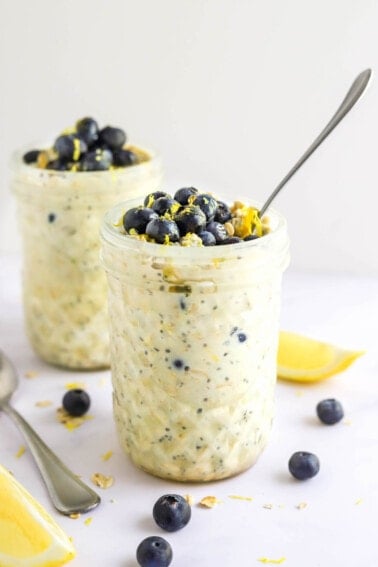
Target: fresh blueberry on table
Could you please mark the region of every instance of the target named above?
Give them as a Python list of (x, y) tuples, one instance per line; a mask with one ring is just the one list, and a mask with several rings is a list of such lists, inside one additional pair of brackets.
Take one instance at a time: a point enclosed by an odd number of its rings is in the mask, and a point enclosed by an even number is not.
[(122, 147), (126, 142), (126, 136), (125, 132), (121, 129), (115, 127), (107, 126), (101, 130), (99, 134), (99, 141), (107, 147), (113, 150), (114, 149), (122, 148)]
[(40, 151), (35, 149), (36, 150), (31, 150), (27, 152), (23, 155), (23, 159), (24, 163), (29, 164), (36, 162), (38, 158)]
[(318, 458), (315, 454), (308, 452), (302, 451), (298, 451), (293, 454), (289, 460), (288, 466), (290, 472), (296, 479), (301, 480), (306, 480), (311, 478), (318, 474), (320, 467), (320, 463)]
[(130, 150), (124, 149), (113, 149), (113, 163), (115, 166), (122, 167), (133, 165), (137, 163), (138, 159), (136, 154)]
[(187, 187), (179, 189), (178, 189), (174, 195), (174, 199), (180, 203), (181, 205), (185, 205), (189, 203), (189, 198), (193, 196), (198, 194), (198, 189), (197, 189), (193, 187)]
[(232, 215), (229, 206), (225, 203), (221, 201), (217, 201), (217, 207), (215, 212), (214, 219), (217, 222), (224, 223), (231, 219)]
[(153, 508), (153, 517), (158, 526), (165, 530), (165, 531), (174, 532), (181, 529), (188, 524), (191, 517), (191, 508), (185, 498), (177, 494), (167, 494), (160, 497), (156, 502)]
[(158, 536), (151, 536), (144, 539), (139, 545), (136, 552), (136, 558), (140, 567), (168, 567), (172, 560), (173, 555), (171, 546), (165, 539)]
[(62, 135), (57, 138), (54, 144), (54, 148), (60, 160), (71, 161), (77, 162), (83, 154), (87, 151), (87, 147), (86, 143), (75, 134), (71, 134), (69, 135)]
[(113, 160), (112, 152), (110, 150), (106, 149), (97, 148), (97, 149), (89, 151), (84, 155), (80, 162), (80, 171), (105, 171), (109, 169), (112, 164)]
[(167, 219), (158, 217), (158, 218), (152, 220), (147, 224), (146, 229), (146, 234), (152, 238), (157, 242), (161, 244), (172, 242), (178, 242), (180, 237), (179, 229), (176, 223), (172, 220)]
[(158, 217), (157, 213), (153, 209), (146, 207), (140, 206), (129, 209), (124, 215), (123, 218), (123, 225), (127, 233), (132, 229), (134, 229), (140, 234), (145, 233), (147, 225), (152, 219), (157, 219)]
[(341, 404), (338, 400), (332, 398), (330, 399), (326, 399), (319, 402), (316, 407), (316, 412), (321, 422), (328, 425), (333, 425), (339, 422), (344, 417), (344, 413), (343, 408)]
[(85, 414), (88, 410), (90, 406), (90, 397), (86, 391), (78, 388), (67, 391), (63, 397), (62, 403), (63, 407), (70, 415), (75, 417), (79, 417)]
[(212, 246), (216, 245), (216, 240), (213, 234), (205, 230), (197, 234), (202, 241), (202, 244), (205, 246)]
[(89, 117), (86, 117), (81, 119), (76, 122), (76, 128), (77, 134), (87, 145), (89, 147), (93, 146), (98, 140), (99, 134), (99, 130), (97, 122), (93, 118)]
[(220, 223), (215, 221), (212, 221), (206, 225), (206, 231), (210, 232), (215, 238), (217, 244), (223, 243), (228, 237), (228, 234), (223, 224)]
[(204, 212), (208, 223), (214, 219), (215, 213), (217, 209), (217, 202), (211, 195), (207, 194), (198, 194), (190, 203), (197, 206)]
[(187, 205), (178, 211), (174, 217), (175, 222), (176, 222), (182, 236), (186, 235), (188, 233), (197, 233), (201, 232), (205, 229), (206, 223), (206, 217), (205, 213), (201, 210), (199, 206), (193, 205)]

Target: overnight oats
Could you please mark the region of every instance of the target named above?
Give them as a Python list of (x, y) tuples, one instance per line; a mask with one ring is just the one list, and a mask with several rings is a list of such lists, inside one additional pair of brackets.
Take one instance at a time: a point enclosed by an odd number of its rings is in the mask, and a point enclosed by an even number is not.
[(106, 279), (99, 262), (99, 229), (105, 211), (121, 200), (138, 197), (157, 188), (163, 179), (160, 159), (153, 152), (128, 144), (123, 129), (108, 127), (100, 129), (93, 118), (85, 118), (78, 121), (74, 127), (57, 138), (52, 148), (16, 152), (12, 160), (12, 189), (17, 198), (18, 217), (23, 243), (23, 297), (27, 334), (36, 353), (49, 363), (65, 367), (81, 369), (95, 369), (109, 366), (109, 348)]
[(173, 198), (160, 192), (147, 196), (142, 206), (139, 199), (119, 204), (106, 214), (102, 228), (102, 262), (108, 277), (114, 414), (121, 444), (136, 465), (155, 476), (183, 481), (208, 481), (232, 476), (250, 467), (257, 459), (267, 441), (273, 419), (279, 322), (281, 279), (289, 259), (286, 220), (273, 210), (260, 221), (257, 209), (250, 205), (237, 202), (230, 206), (210, 195), (199, 193), (194, 187), (177, 190)]

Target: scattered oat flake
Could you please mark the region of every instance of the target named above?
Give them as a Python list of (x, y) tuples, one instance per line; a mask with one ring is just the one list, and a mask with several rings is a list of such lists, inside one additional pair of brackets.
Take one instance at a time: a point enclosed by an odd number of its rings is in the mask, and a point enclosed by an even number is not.
[(345, 419), (341, 422), (345, 425), (350, 426), (352, 423), (352, 421), (348, 419)]
[(296, 508), (300, 510), (304, 509), (309, 505), (305, 502), (300, 502), (297, 506), (296, 504)]
[(57, 417), (58, 421), (64, 425), (70, 431), (72, 431), (83, 424), (86, 421), (93, 419), (93, 416), (85, 415), (80, 417), (76, 417), (72, 416), (62, 407), (57, 409)]
[(194, 502), (194, 499), (192, 495), (188, 494), (184, 496), (185, 499), (187, 503), (191, 506), (193, 506)]
[(75, 520), (80, 518), (81, 516), (81, 514), (79, 513), (73, 513), (68, 516), (72, 519), (76, 519)]
[(360, 498), (355, 501), (355, 505), (360, 505), (362, 502), (363, 501), (362, 498)]
[(106, 385), (107, 383), (107, 382), (106, 378), (101, 378), (98, 383), (99, 386), (102, 387)]
[(70, 383), (66, 383), (65, 386), (67, 390), (78, 389), (85, 389), (86, 385), (82, 382), (68, 382)]
[(21, 445), (18, 450), (15, 456), (17, 457), (15, 458), (20, 458), (25, 452), (26, 451), (26, 447), (23, 445)]
[(37, 401), (35, 404), (36, 407), (38, 407), (42, 408), (51, 406), (53, 402), (49, 400), (40, 400), (42, 401)]
[(30, 379), (34, 378), (38, 376), (38, 372), (30, 370), (30, 371), (25, 372), (25, 377)]
[(102, 455), (101, 458), (104, 461), (108, 461), (113, 455), (113, 451), (109, 450), (109, 451)]
[(252, 501), (253, 499), (252, 497), (236, 495), (229, 495), (228, 497), (231, 499), (241, 500), (248, 501)]
[(212, 508), (218, 504), (222, 502), (219, 500), (214, 496), (207, 496), (203, 498), (199, 501), (200, 506), (208, 508)]
[(93, 519), (92, 517), (88, 517), (84, 522), (84, 524), (88, 526), (92, 523)]
[(104, 475), (101, 473), (94, 473), (91, 477), (92, 482), (97, 486), (105, 489), (111, 487), (114, 483), (114, 479), (112, 476), (108, 476)]
[(285, 562), (287, 558), (283, 557), (279, 558), (281, 559), (271, 559), (264, 557), (260, 558), (259, 557), (258, 561), (264, 564), (281, 564)]
[(273, 504), (265, 504), (264, 503), (263, 508), (268, 509), (269, 509), (269, 510), (273, 508)]

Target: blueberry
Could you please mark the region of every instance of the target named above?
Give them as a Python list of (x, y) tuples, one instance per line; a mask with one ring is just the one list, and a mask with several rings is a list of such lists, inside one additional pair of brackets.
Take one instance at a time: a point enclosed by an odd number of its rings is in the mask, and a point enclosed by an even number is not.
[(244, 240), (239, 237), (235, 236), (231, 236), (233, 237), (228, 237), (224, 240), (219, 243), (223, 245), (228, 244), (233, 244), (238, 243), (243, 241)]
[(231, 211), (227, 204), (221, 201), (217, 201), (217, 208), (215, 212), (214, 219), (217, 222), (219, 222), (223, 224), (229, 220), (231, 219), (232, 215), (231, 216)]
[(47, 162), (46, 169), (60, 171), (66, 171), (70, 169), (70, 165), (67, 161), (59, 159), (58, 159)]
[(97, 149), (89, 151), (84, 155), (80, 162), (79, 166), (81, 171), (105, 171), (109, 169), (112, 164), (113, 160), (112, 152), (110, 150), (97, 148)]
[(198, 194), (192, 201), (191, 199), (191, 204), (199, 206), (206, 216), (207, 222), (208, 222), (214, 219), (214, 216), (217, 209), (217, 202), (211, 195), (207, 194)]
[(223, 224), (220, 223), (215, 221), (211, 221), (206, 227), (206, 231), (212, 233), (215, 238), (217, 244), (221, 243), (227, 239), (228, 238), (228, 234)]
[(240, 343), (242, 343), (246, 341), (247, 339), (247, 335), (245, 333), (241, 332), (237, 334), (237, 337)]
[(72, 134), (68, 135), (62, 135), (57, 138), (54, 144), (54, 149), (58, 155), (59, 159), (67, 161), (78, 161), (82, 155), (87, 151), (87, 146), (85, 142), (76, 135)]
[(153, 202), (152, 208), (159, 216), (164, 215), (166, 212), (171, 211), (176, 209), (177, 210), (181, 205), (171, 197), (160, 197)]
[(76, 122), (76, 128), (77, 134), (87, 145), (89, 147), (93, 146), (97, 142), (99, 135), (99, 130), (97, 122), (93, 118), (89, 117), (86, 117), (81, 119)]
[(344, 416), (343, 408), (341, 404), (338, 400), (334, 399), (325, 399), (318, 403), (316, 407), (316, 411), (319, 418), (324, 424), (331, 425), (338, 423)]
[(244, 241), (249, 241), (254, 240), (260, 238), (257, 235), (251, 234), (249, 235), (245, 237), (244, 236)]
[(151, 536), (144, 539), (139, 545), (136, 552), (136, 557), (138, 564), (142, 567), (168, 567), (172, 560), (173, 555), (171, 546), (165, 539), (158, 536)]
[(48, 216), (48, 222), (51, 223), (55, 222), (56, 218), (56, 214), (54, 213), (49, 213)]
[(79, 417), (85, 414), (88, 410), (90, 406), (90, 400), (89, 396), (85, 390), (79, 389), (71, 389), (66, 392), (63, 398), (62, 403), (65, 410), (72, 416)]
[(113, 152), (113, 163), (115, 166), (119, 166), (123, 167), (133, 165), (137, 163), (138, 159), (137, 155), (133, 152), (129, 150), (123, 149), (114, 149)]
[(154, 192), (149, 194), (145, 197), (144, 201), (144, 205), (148, 207), (152, 207), (153, 203), (158, 199), (162, 197), (164, 197), (171, 198), (171, 197), (168, 193), (161, 191), (156, 191)]
[(197, 233), (201, 232), (205, 229), (206, 223), (206, 217), (204, 212), (198, 206), (192, 205), (186, 205), (185, 207), (178, 211), (174, 218), (176, 222), (182, 236), (186, 235), (188, 233)]
[(201, 239), (204, 246), (212, 246), (216, 244), (216, 242), (215, 238), (213, 234), (205, 230), (205, 231), (200, 232), (198, 235)]
[(167, 531), (174, 532), (182, 528), (187, 525), (191, 517), (191, 508), (185, 498), (177, 494), (167, 494), (160, 497), (156, 502), (153, 508), (153, 517), (158, 526)]
[(172, 220), (167, 219), (163, 218), (157, 218), (151, 220), (147, 225), (146, 230), (146, 234), (152, 238), (158, 243), (163, 244), (171, 242), (178, 242), (180, 236), (178, 227), (176, 223)]
[(107, 126), (100, 131), (99, 136), (99, 141), (104, 144), (111, 149), (115, 149), (122, 148), (126, 141), (126, 136), (125, 132), (121, 129), (115, 127)]
[(184, 205), (188, 204), (189, 200), (189, 197), (193, 196), (198, 194), (198, 189), (197, 189), (193, 187), (185, 187), (185, 188), (178, 189), (174, 195), (174, 199), (180, 203), (180, 204)]
[(36, 162), (38, 158), (40, 151), (41, 150), (30, 150), (23, 155), (23, 159), (24, 163), (29, 164)]
[(320, 465), (318, 457), (314, 454), (308, 452), (300, 451), (294, 453), (291, 457), (288, 464), (290, 473), (298, 480), (305, 480), (314, 477), (319, 471)]
[(157, 219), (158, 215), (152, 209), (145, 207), (140, 206), (128, 210), (125, 214), (123, 218), (123, 226), (128, 233), (131, 229), (135, 229), (139, 234), (145, 233), (147, 225), (152, 219)]

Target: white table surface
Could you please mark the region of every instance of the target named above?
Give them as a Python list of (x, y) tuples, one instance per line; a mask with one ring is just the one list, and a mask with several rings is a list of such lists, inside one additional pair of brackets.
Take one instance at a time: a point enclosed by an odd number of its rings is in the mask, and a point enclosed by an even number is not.
[[(174, 555), (172, 567), (226, 567), (262, 565), (261, 558), (277, 560), (284, 557), (283, 567), (378, 567), (377, 526), (378, 489), (378, 278), (298, 274), (287, 271), (284, 278), (282, 321), (281, 327), (334, 343), (346, 348), (366, 349), (367, 353), (345, 372), (326, 381), (309, 386), (279, 382), (277, 388), (277, 412), (270, 443), (255, 467), (232, 479), (203, 485), (181, 484), (157, 479), (136, 469), (120, 449), (112, 420), (110, 371), (83, 373), (60, 370), (43, 363), (32, 352), (24, 332), (20, 288), (20, 258), (2, 256), (0, 260), (0, 346), (15, 363), (21, 378), (20, 387), (13, 400), (14, 405), (64, 461), (91, 485), (90, 477), (95, 472), (113, 475), (116, 480), (112, 488), (101, 490), (102, 504), (88, 515), (93, 521), (88, 525), (84, 523), (86, 515), (74, 520), (56, 513), (51, 505), (29, 451), (17, 459), (16, 454), (24, 440), (5, 415), (0, 415), (0, 460), (47, 509), (73, 539), (78, 557), (69, 564), (73, 567), (136, 567), (135, 550), (140, 541), (150, 535), (161, 535), (171, 542)], [(193, 505), (191, 522), (183, 530), (170, 534), (163, 532), (153, 522), (151, 512), (157, 498), (167, 492), (191, 494), (196, 502), (206, 495), (213, 495), (223, 502), (210, 510)], [(92, 401), (90, 413), (94, 418), (70, 433), (54, 416), (69, 382), (84, 382)], [(305, 482), (296, 481), (288, 474), (287, 461), (295, 450), (307, 450), (318, 454), (322, 467), (317, 477)], [(334, 396), (343, 403), (346, 415), (344, 421), (332, 427), (323, 425), (315, 418), (315, 406), (319, 400)], [(54, 405), (44, 408), (36, 407), (35, 402), (50, 399)], [(252, 497), (253, 501), (230, 499), (230, 495)], [(112, 449), (113, 457), (104, 463), (101, 456)], [(24, 377), (30, 371), (37, 373), (33, 379)], [(308, 505), (304, 508), (296, 507), (303, 502)]]

